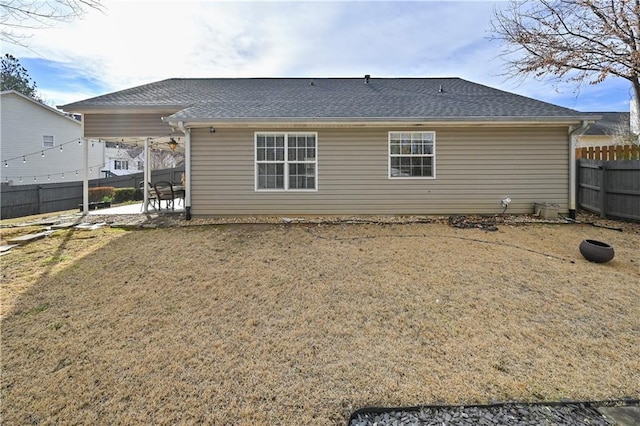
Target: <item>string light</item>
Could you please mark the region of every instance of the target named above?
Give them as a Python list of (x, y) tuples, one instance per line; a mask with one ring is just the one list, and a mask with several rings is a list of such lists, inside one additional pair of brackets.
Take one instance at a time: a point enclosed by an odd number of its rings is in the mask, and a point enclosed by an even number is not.
[[(76, 142), (81, 146), (83, 141), (87, 143), (91, 141), (91, 147), (95, 147), (95, 142), (102, 143), (107, 141), (91, 139), (74, 138), (73, 139), (51, 147), (38, 150), (37, 151), (24, 154), (20, 154), (14, 157), (3, 159), (5, 168), (8, 168), (10, 162), (18, 160), (22, 157), (22, 163), (26, 164), (27, 157), (39, 155), (40, 158), (45, 158), (45, 151), (59, 149), (60, 152), (64, 152), (63, 145), (72, 144)], [(19, 180), (22, 184), (24, 177), (27, 182), (32, 178), (36, 181), (42, 181), (46, 178), (47, 181), (51, 181), (51, 174), (43, 174), (45, 175), (20, 176)], [(107, 167), (107, 163), (103, 161), (101, 164), (96, 164), (88, 168), (89, 173), (93, 173), (94, 168), (99, 169), (95, 171), (99, 174), (99, 170)], [(79, 176), (79, 170), (67, 170), (67, 171), (54, 173), (54, 175), (60, 174), (61, 178), (65, 179), (67, 175), (73, 173), (77, 176)], [(167, 135), (156, 138), (148, 138), (151, 143), (151, 147), (159, 143), (160, 138), (166, 137), (171, 135)], [(120, 141), (116, 141), (116, 146), (120, 149), (124, 144), (124, 138)], [(9, 182), (16, 177), (5, 176), (5, 182), (9, 183)], [(138, 142), (144, 141), (143, 139), (139, 139)]]
[[(9, 163), (15, 160), (23, 159), (22, 160), (23, 165), (27, 162), (27, 158), (29, 157), (38, 155), (39, 157), (44, 158), (45, 156), (45, 151), (49, 151), (55, 149), (59, 149), (60, 152), (64, 152), (63, 146), (68, 144), (77, 142), (81, 147), (83, 140), (82, 138), (74, 138), (74, 139), (64, 142), (58, 145), (53, 146), (48, 148), (40, 149), (40, 152), (37, 151), (18, 155), (14, 157), (10, 158), (6, 158), (2, 160), (5, 167), (9, 167)], [(95, 147), (95, 140), (92, 140), (92, 147)], [(99, 139), (97, 142), (101, 142)]]

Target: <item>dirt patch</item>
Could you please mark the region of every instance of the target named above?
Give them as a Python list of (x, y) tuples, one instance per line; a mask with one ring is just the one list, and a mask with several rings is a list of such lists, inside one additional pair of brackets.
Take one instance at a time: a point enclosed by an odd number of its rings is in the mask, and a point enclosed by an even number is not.
[[(45, 258), (3, 256), (2, 303), (2, 418), (7, 424), (66, 423), (344, 424), (353, 410), (363, 406), (399, 406), (443, 403), (454, 404), (485, 403), (495, 400), (598, 400), (639, 396), (640, 339), (640, 234), (585, 225), (499, 224), (497, 232), (454, 228), (446, 223), (388, 224), (334, 224), (243, 225), (226, 224), (129, 231), (99, 230), (99, 238), (90, 239), (66, 229), (29, 245), (32, 255), (67, 257), (51, 265)], [(581, 257), (577, 246), (585, 238), (607, 241), (616, 248), (616, 258), (607, 264), (591, 264)], [(29, 278), (19, 273), (32, 267)]]

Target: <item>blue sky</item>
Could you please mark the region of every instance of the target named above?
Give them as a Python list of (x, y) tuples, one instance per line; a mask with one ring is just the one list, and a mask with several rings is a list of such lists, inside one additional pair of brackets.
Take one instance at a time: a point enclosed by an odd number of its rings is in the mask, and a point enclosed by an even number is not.
[(91, 11), (82, 19), (69, 23), (60, 23), (51, 28), (34, 30), (26, 41), (28, 49), (3, 42), (2, 53), (10, 53), (17, 57), (37, 84), (39, 93), (48, 105), (60, 105), (167, 78), (180, 77), (360, 77), (367, 73), (377, 77), (457, 77), (582, 111), (626, 111), (629, 107), (631, 88), (624, 79), (610, 79), (599, 85), (584, 85), (577, 90), (573, 85), (558, 85), (533, 79), (509, 79), (504, 76), (505, 66), (499, 55), (502, 45), (488, 39), (493, 8), (504, 6), (503, 2), (475, 1), (421, 1), (399, 2), (377, 1), (299, 1), (295, 2), (104, 0), (105, 12)]

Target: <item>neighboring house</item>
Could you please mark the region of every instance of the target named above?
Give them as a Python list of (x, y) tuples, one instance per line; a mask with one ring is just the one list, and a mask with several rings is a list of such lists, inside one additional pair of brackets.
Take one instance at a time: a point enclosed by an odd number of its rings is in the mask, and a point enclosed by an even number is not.
[[(107, 176), (111, 176), (116, 175), (120, 176), (138, 173), (144, 170), (144, 166), (145, 156), (144, 151), (140, 146), (124, 144), (117, 142), (106, 142), (105, 157), (105, 166), (102, 172)], [(179, 156), (177, 157), (171, 152), (157, 150), (153, 150), (150, 154), (152, 163), (150, 166), (153, 170), (173, 168), (180, 165)]]
[(511, 198), (508, 213), (531, 213), (535, 202), (559, 204), (561, 213), (575, 213), (573, 144), (576, 131), (598, 117), (456, 78), (363, 78), (168, 79), (66, 105), (63, 110), (83, 114), (85, 136), (162, 147), (173, 137), (185, 154), (186, 216), (197, 215), (370, 215), (502, 213), (504, 199)]
[[(41, 183), (50, 183), (82, 180), (83, 162), (83, 148), (79, 141), (82, 135), (82, 124), (77, 120), (55, 109), (15, 91), (1, 91), (1, 153), (0, 178), (3, 183), (7, 182), (13, 185)], [(89, 178), (98, 178), (103, 161), (103, 144), (93, 141), (87, 141), (89, 149)]]
[(602, 118), (590, 126), (584, 134), (577, 136), (577, 147), (605, 146), (628, 143), (628, 138), (631, 132), (630, 127), (630, 112), (596, 112), (596, 114), (602, 117)]
[(144, 158), (144, 154), (142, 149), (134, 145), (123, 145), (119, 143), (107, 142), (105, 148), (105, 166), (102, 170), (105, 175), (116, 175), (121, 176), (138, 173), (143, 170)]

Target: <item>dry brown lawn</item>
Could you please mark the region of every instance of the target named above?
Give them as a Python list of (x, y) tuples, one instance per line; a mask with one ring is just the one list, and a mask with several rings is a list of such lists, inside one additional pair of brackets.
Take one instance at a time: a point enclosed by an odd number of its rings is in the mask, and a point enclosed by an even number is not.
[[(371, 405), (467, 404), (509, 400), (598, 400), (640, 396), (640, 231), (631, 225), (622, 232), (585, 225), (499, 225), (499, 232), (453, 228), (445, 224), (249, 225), (194, 226), (147, 230), (60, 231), (2, 257), (2, 399), (1, 424), (157, 424), (312, 425), (345, 424), (352, 410)], [(577, 250), (584, 238), (603, 240), (615, 246), (616, 258), (607, 264), (588, 263)]]

